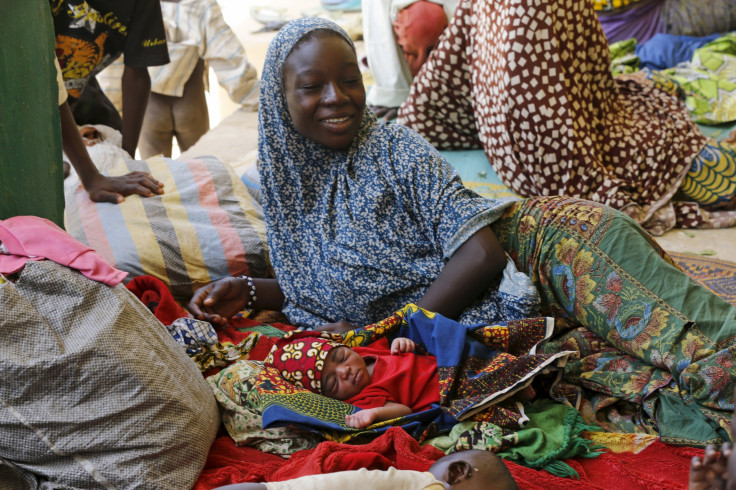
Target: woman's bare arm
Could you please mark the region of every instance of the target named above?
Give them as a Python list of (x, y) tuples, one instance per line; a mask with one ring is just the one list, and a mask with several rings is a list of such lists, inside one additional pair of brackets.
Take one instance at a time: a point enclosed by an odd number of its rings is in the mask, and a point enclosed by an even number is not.
[(449, 318), (455, 318), (502, 274), (507, 262), (506, 255), (497, 237), (490, 227), (486, 226), (470, 237), (452, 256), (436, 279), (417, 304), (422, 308), (439, 313)]

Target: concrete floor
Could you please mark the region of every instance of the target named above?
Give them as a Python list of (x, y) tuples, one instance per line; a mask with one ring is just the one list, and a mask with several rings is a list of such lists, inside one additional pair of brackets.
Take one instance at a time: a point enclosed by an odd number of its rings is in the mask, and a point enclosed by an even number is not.
[[(257, 135), (257, 114), (237, 111), (237, 106), (227, 99), (225, 92), (220, 89), (210, 97), (210, 105), (214, 118), (214, 123), (225, 120), (183, 155), (184, 158), (205, 154), (215, 154), (223, 160), (236, 165), (253, 163), (256, 157)], [(283, 9), (283, 13), (291, 19), (300, 17), (302, 13), (318, 8), (320, 4), (319, 0), (302, 0), (298, 3), (291, 0), (218, 0), (223, 10), (223, 15), (245, 47), (248, 57), (261, 73), (267, 47), (274, 34), (273, 32), (254, 32), (263, 27), (249, 15), (252, 8), (265, 7), (272, 9)], [(673, 230), (655, 239), (668, 251), (705, 255), (725, 260), (736, 261), (736, 228), (712, 230)], [(342, 24), (352, 25), (360, 22), (360, 13), (346, 13), (338, 20)], [(362, 43), (356, 43), (359, 53), (363, 51)], [(216, 80), (212, 80), (211, 87), (218, 87)]]

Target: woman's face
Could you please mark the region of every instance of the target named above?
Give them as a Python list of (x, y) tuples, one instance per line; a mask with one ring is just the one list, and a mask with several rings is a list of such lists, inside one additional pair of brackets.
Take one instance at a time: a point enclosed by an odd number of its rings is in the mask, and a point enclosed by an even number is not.
[(366, 97), (361, 74), (356, 56), (347, 41), (338, 35), (316, 35), (298, 45), (288, 56), (283, 68), (284, 85), (287, 105), (293, 123), (300, 134), (313, 141), (333, 149), (347, 149), (360, 128)]

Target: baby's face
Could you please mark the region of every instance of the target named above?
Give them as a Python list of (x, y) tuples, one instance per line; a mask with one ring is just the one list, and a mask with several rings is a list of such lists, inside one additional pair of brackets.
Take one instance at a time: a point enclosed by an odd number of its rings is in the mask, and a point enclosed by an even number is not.
[(324, 396), (341, 400), (346, 400), (360, 393), (370, 382), (371, 377), (365, 362), (361, 356), (348, 347), (336, 347), (330, 351), (324, 363), (321, 379), (321, 391)]

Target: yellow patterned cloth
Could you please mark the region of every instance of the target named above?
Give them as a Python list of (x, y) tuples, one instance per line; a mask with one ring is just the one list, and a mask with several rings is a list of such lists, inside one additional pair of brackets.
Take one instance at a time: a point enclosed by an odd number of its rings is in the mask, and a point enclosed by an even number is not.
[(644, 450), (659, 439), (657, 435), (634, 433), (615, 433), (586, 431), (582, 433), (582, 437), (591, 441), (596, 445), (604, 446), (612, 452), (617, 453), (630, 452), (636, 454)]
[(722, 204), (726, 204), (732, 201), (736, 192), (736, 147), (728, 143), (710, 140), (694, 160), (681, 185), (680, 190), (688, 199), (699, 203), (716, 207)]
[(593, 2), (594, 9), (598, 11), (609, 11), (631, 5), (639, 2), (642, 0), (592, 0)]

